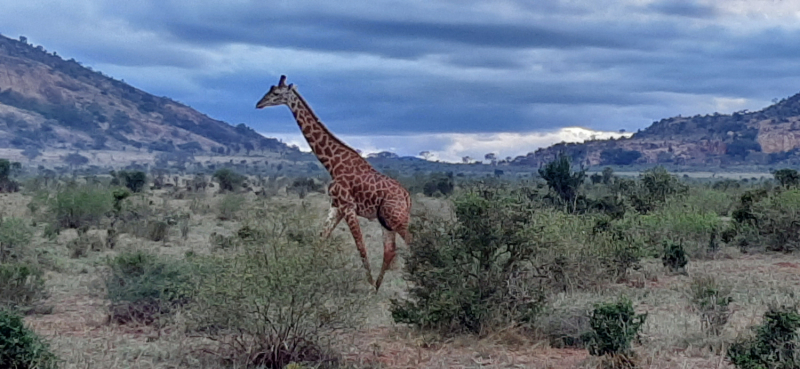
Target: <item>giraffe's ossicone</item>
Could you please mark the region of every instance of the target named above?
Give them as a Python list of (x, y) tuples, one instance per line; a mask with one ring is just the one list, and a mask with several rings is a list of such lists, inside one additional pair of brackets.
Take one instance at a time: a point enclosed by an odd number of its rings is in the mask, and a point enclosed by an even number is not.
[[(271, 86), (269, 90), (256, 105), (257, 110), (269, 106), (284, 105), (288, 106), (313, 152), (331, 175), (332, 180), (328, 188), (328, 193), (331, 199), (331, 209), (321, 236), (327, 238), (342, 219), (346, 221), (354, 239), (362, 260), (370, 284), (379, 289), (386, 271), (390, 266), (396, 254), (396, 235), (400, 235), (408, 246), (411, 240), (408, 228), (410, 220), (411, 200), (409, 193), (398, 181), (379, 172), (370, 165), (360, 154), (333, 135), (321, 122), (298, 92), (294, 84), (285, 84), (286, 76), (281, 76), (278, 85)], [(373, 282), (365, 245), (358, 220), (358, 216), (373, 220), (378, 219), (383, 229), (384, 254), (382, 267), (377, 279)]]

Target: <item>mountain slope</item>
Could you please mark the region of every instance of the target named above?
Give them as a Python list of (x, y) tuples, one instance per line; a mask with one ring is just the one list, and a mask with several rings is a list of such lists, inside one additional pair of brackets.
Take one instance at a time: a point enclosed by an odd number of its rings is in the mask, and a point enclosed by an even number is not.
[(226, 152), (277, 151), (281, 152), (295, 150), (274, 139), (262, 136), (243, 124), (233, 126), (200, 113), (187, 106), (165, 97), (157, 97), (83, 66), (74, 60), (64, 60), (55, 53), (49, 53), (40, 46), (29, 45), (24, 37), (14, 40), (0, 35), (0, 147), (6, 148), (123, 150), (129, 148), (152, 151), (177, 152)]
[(574, 161), (586, 165), (670, 164), (681, 165), (766, 165), (778, 163), (800, 163), (800, 93), (755, 112), (742, 111), (727, 115), (718, 113), (688, 117), (674, 117), (661, 120), (627, 138), (589, 141), (582, 143), (561, 143), (515, 158), (511, 164), (536, 166), (550, 161), (562, 152), (572, 157)]

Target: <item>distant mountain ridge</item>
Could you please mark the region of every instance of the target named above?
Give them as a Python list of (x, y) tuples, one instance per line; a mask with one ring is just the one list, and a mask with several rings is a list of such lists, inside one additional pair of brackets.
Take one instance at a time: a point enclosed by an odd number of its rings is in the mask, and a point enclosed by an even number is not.
[(800, 164), (800, 93), (775, 103), (761, 110), (753, 112), (743, 111), (727, 114), (718, 113), (688, 117), (679, 116), (660, 120), (627, 138), (588, 141), (581, 143), (561, 143), (515, 158), (510, 164), (537, 166), (552, 160), (560, 153), (568, 154), (574, 162), (591, 166), (606, 165), (655, 164), (669, 164), (693, 166), (745, 165)]
[(0, 35), (0, 148), (88, 150), (126, 150), (195, 153), (199, 152), (216, 153), (285, 152), (298, 150), (282, 143), (276, 139), (263, 136), (243, 124), (235, 126), (209, 117), (187, 106), (165, 97), (157, 97), (83, 66), (73, 59), (64, 60), (55, 53), (49, 53), (41, 46), (31, 46), (23, 36), (16, 40)]

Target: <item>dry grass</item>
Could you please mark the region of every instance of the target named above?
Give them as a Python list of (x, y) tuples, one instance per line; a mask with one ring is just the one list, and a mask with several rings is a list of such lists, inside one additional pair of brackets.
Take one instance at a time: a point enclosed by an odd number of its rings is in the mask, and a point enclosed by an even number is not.
[[(793, 255), (743, 255), (726, 250), (715, 260), (689, 261), (688, 276), (668, 275), (656, 259), (646, 262), (642, 271), (628, 279), (628, 284), (615, 285), (601, 291), (563, 294), (553, 297), (550, 308), (568, 307), (590, 309), (592, 304), (624, 294), (632, 298), (638, 311), (649, 313), (643, 332), (642, 344), (635, 347), (644, 368), (731, 368), (720, 354), (720, 349), (746, 331), (748, 326), (758, 323), (769, 302), (792, 302), (800, 293), (800, 257)], [(43, 303), (53, 307), (52, 314), (27, 316), (26, 321), (50, 342), (55, 353), (64, 360), (62, 368), (229, 368), (204, 350), (213, 343), (199, 337), (187, 336), (181, 328), (182, 317), (178, 315), (170, 325), (161, 329), (139, 326), (118, 326), (107, 323), (108, 305), (102, 280), (106, 258), (125, 250), (141, 250), (181, 258), (189, 251), (200, 254), (213, 252), (208, 237), (214, 232), (231, 236), (242, 224), (237, 221), (219, 221), (214, 213), (200, 214), (192, 213), (188, 240), (181, 239), (179, 227), (170, 227), (167, 242), (154, 242), (121, 234), (116, 249), (90, 253), (86, 258), (70, 259), (65, 244), (76, 235), (71, 231), (64, 232), (55, 242), (42, 239), (40, 224), (34, 244), (54, 267), (47, 274), (47, 286), (50, 297)], [(601, 363), (582, 349), (557, 349), (549, 347), (546, 338), (537, 339), (509, 330), (480, 340), (469, 337), (445, 341), (393, 324), (389, 310), (389, 299), (404, 295), (407, 286), (400, 273), (402, 262), (402, 256), (389, 273), (381, 290), (375, 297), (365, 329), (333, 339), (350, 366), (369, 368), (595, 368)], [(733, 288), (732, 316), (720, 337), (706, 337), (700, 329), (699, 315), (690, 309), (688, 290), (692, 275), (710, 274)], [(361, 219), (371, 264), (378, 267), (382, 258), (382, 236), (379, 224)], [(5, 205), (3, 215), (27, 216), (27, 198), (21, 194), (1, 195)], [(152, 195), (155, 205), (189, 213), (193, 198), (171, 199), (163, 191)], [(415, 197), (414, 211), (430, 211), (446, 214), (449, 210), (442, 200)], [(282, 196), (262, 201), (248, 193), (247, 206), (271, 206), (301, 201), (295, 196)], [(302, 202), (313, 211), (326, 214), (328, 205), (327, 196), (312, 192)], [(341, 223), (333, 235), (352, 242), (346, 226)], [(210, 189), (202, 201), (212, 204), (220, 198)], [(351, 257), (358, 258), (354, 244)]]

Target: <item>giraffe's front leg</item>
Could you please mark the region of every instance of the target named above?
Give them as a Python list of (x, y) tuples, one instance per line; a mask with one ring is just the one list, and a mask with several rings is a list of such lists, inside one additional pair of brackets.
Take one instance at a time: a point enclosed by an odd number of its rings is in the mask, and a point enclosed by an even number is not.
[(339, 223), (344, 217), (344, 213), (337, 208), (332, 206), (327, 217), (322, 235), (321, 236), (322, 239), (327, 239)]
[(372, 276), (366, 248), (358, 220), (356, 211), (354, 206), (350, 206), (339, 210), (344, 213), (344, 217), (349, 227), (359, 252), (364, 267), (366, 271), (368, 281), (371, 286), (375, 286)]

